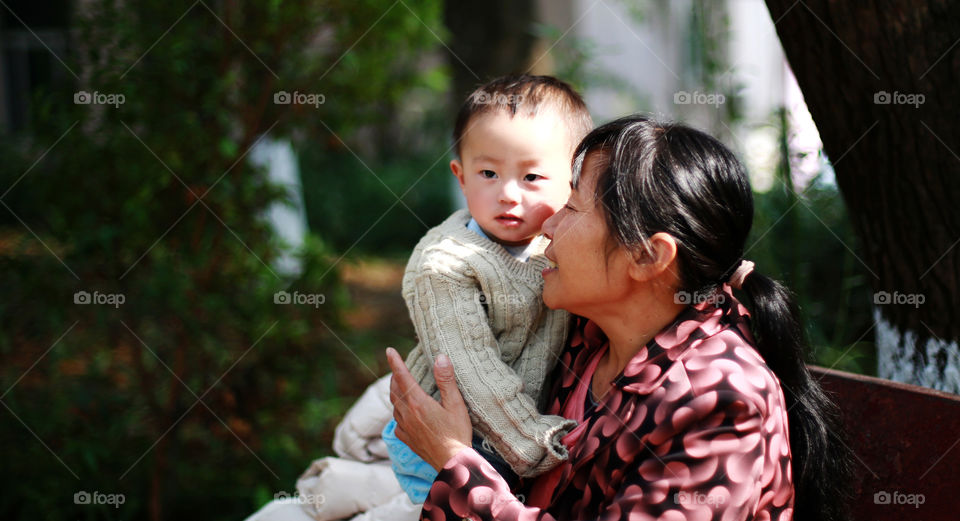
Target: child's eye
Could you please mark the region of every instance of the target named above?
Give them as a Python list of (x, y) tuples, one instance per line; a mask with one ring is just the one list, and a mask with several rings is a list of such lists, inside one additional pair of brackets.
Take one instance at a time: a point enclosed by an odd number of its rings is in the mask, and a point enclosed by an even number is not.
[(538, 180), (543, 178), (543, 176), (536, 174), (527, 174), (524, 178), (524, 180), (530, 182), (534, 182)]
[(480, 173), (482, 176), (488, 179), (492, 179), (497, 177), (497, 173), (491, 170), (482, 170)]

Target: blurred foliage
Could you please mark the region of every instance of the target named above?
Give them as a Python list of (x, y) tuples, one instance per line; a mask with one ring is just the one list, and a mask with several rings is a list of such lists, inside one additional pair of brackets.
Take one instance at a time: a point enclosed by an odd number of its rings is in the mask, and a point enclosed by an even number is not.
[(835, 183), (826, 181), (827, 173), (822, 171), (798, 189), (788, 158), (786, 119), (782, 112), (775, 120), (780, 136), (780, 160), (774, 185), (767, 193), (754, 193), (755, 217), (745, 256), (754, 261), (764, 274), (781, 280), (795, 293), (812, 350), (811, 361), (822, 366), (863, 374), (874, 374), (876, 365), (872, 330), (873, 320), (870, 306), (872, 291), (856, 256), (857, 240), (846, 212), (846, 208)]
[[(272, 266), (284, 250), (264, 217), (265, 210), (286, 197), (245, 157), (261, 136), (290, 140), (304, 157), (305, 177), (319, 187), (323, 179), (367, 176), (365, 168), (344, 162), (345, 149), (393, 147), (425, 155), (438, 139), (393, 139), (399, 121), (418, 117), (415, 100), (429, 100), (446, 87), (444, 67), (428, 61), (440, 33), (441, 2), (430, 0), (347, 2), (145, 2), (83, 2), (72, 14), (69, 53), (59, 56), (75, 74), (33, 90), (27, 127), (0, 139), (0, 184), (4, 191), (0, 213), (0, 343), (4, 458), (0, 517), (7, 519), (241, 519), (281, 489), (291, 492), (294, 480), (312, 458), (329, 452), (331, 428), (348, 403), (383, 367), (370, 367), (345, 344), (340, 310), (348, 304), (337, 264), (347, 231), (359, 235), (365, 223), (347, 220), (332, 241), (311, 235), (300, 252), (302, 271), (298, 276), (280, 275)], [(435, 204), (435, 184), (429, 176), (403, 201), (415, 214), (432, 216), (448, 210)], [(123, 506), (74, 505), (73, 494), (83, 491), (126, 495)], [(382, 175), (397, 195), (416, 179), (412, 159)], [(323, 305), (279, 305), (273, 298), (280, 291), (324, 295)], [(124, 296), (122, 306), (75, 304), (77, 292)], [(119, 106), (73, 103), (77, 91), (125, 97)], [(320, 106), (274, 103), (280, 92), (324, 95)], [(387, 198), (344, 208), (364, 215), (395, 199)], [(315, 201), (308, 210), (318, 223), (325, 218)]]
[[(0, 441), (5, 447), (0, 516), (6, 519), (242, 519), (282, 490), (292, 493), (293, 482), (311, 459), (329, 453), (332, 426), (366, 384), (385, 371), (379, 349), (396, 340), (373, 330), (349, 330), (343, 313), (357, 309), (340, 278), (345, 259), (386, 254), (398, 265), (423, 233), (450, 213), (449, 135), (448, 69), (440, 54), (442, 2), (435, 0), (282, 3), (277, 1), (189, 3), (147, 0), (130, 4), (93, 1), (71, 14), (71, 53), (60, 56), (79, 78), (48, 82), (32, 93), (27, 127), (0, 138), (0, 288), (0, 404), (8, 416), (0, 430)], [(819, 364), (862, 372), (871, 367), (869, 345), (862, 342), (870, 326), (868, 289), (849, 248), (856, 244), (835, 186), (816, 180), (799, 195), (784, 164), (774, 190), (756, 196), (756, 217), (749, 255), (764, 272), (784, 280), (798, 295)], [(291, 141), (298, 155), (310, 236), (299, 253), (304, 269), (297, 277), (278, 273), (273, 264), (285, 250), (263, 217), (266, 209), (286, 196), (246, 159), (250, 148), (264, 135)], [(590, 65), (604, 51), (570, 34), (550, 50), (557, 75), (582, 89), (608, 86), (636, 97), (634, 107), (647, 104), (623, 80)], [(705, 11), (692, 23), (703, 37), (690, 43), (703, 57), (704, 83), (725, 71), (715, 54), (723, 35), (704, 30), (726, 21)], [(74, 492), (124, 493), (123, 507), (74, 505)], [(73, 104), (75, 91), (125, 95), (121, 106)], [(325, 295), (321, 306), (274, 304), (274, 295), (279, 291)], [(75, 293), (123, 294), (121, 306), (74, 304)], [(319, 106), (274, 103), (275, 93), (323, 94)], [(538, 25), (530, 30), (551, 43), (564, 31)]]
[(301, 155), (302, 176), (309, 227), (321, 235), (336, 249), (351, 257), (363, 254), (373, 254), (405, 258), (428, 229), (442, 222), (452, 211), (451, 196), (454, 189), (446, 152), (424, 153), (371, 162), (363, 161), (351, 154), (320, 152), (308, 149)]
[(710, 2), (702, 1), (692, 3), (689, 23), (687, 45), (685, 49), (688, 66), (684, 69), (689, 83), (707, 93), (716, 93), (724, 95), (724, 102), (717, 106), (722, 123), (713, 127), (712, 132), (716, 135), (724, 135), (731, 125), (738, 122), (744, 116), (740, 93), (743, 86), (734, 80), (733, 72), (736, 64), (731, 65), (729, 55), (730, 25), (729, 4), (722, 2)]
[(592, 38), (570, 34), (568, 30), (554, 25), (537, 23), (533, 27), (533, 33), (544, 42), (552, 42), (547, 53), (537, 58), (541, 60), (549, 59), (554, 70), (553, 75), (569, 83), (581, 93), (591, 90), (612, 92), (629, 103), (634, 108), (650, 105), (644, 95), (620, 75), (603, 67), (598, 63), (601, 56), (620, 53), (621, 49), (614, 46), (600, 46)]

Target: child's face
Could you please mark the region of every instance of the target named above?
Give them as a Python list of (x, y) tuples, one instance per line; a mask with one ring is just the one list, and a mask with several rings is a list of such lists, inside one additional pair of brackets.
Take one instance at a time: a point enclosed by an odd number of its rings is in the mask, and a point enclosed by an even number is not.
[(469, 122), (461, 142), (461, 159), (451, 161), (451, 168), (465, 196), (470, 213), (490, 238), (504, 245), (525, 245), (541, 233), (542, 223), (565, 204), (570, 194), (571, 166), (573, 147), (566, 124), (551, 110), (545, 110), (533, 117), (518, 115), (512, 117), (503, 109), (474, 116)]

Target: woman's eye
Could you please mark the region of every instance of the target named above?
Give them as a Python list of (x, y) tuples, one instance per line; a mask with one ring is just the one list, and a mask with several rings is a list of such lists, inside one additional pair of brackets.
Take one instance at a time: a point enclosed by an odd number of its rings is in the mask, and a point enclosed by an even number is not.
[(484, 177), (490, 179), (496, 178), (497, 176), (496, 172), (495, 172), (491, 170), (483, 170), (479, 173)]
[(535, 174), (527, 174), (524, 178), (524, 180), (530, 182), (534, 182), (540, 179), (542, 179), (542, 176)]

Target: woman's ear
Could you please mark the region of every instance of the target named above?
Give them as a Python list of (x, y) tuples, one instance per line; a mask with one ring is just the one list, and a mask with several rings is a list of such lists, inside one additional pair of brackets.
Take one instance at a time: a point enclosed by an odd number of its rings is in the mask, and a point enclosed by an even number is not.
[[(659, 232), (649, 238), (648, 243), (649, 248), (642, 249), (634, 254), (629, 270), (631, 277), (639, 281), (649, 281), (659, 276), (666, 270), (675, 271), (675, 262), (677, 254), (677, 242), (670, 234)], [(673, 277), (678, 277), (678, 273), (673, 273)]]

